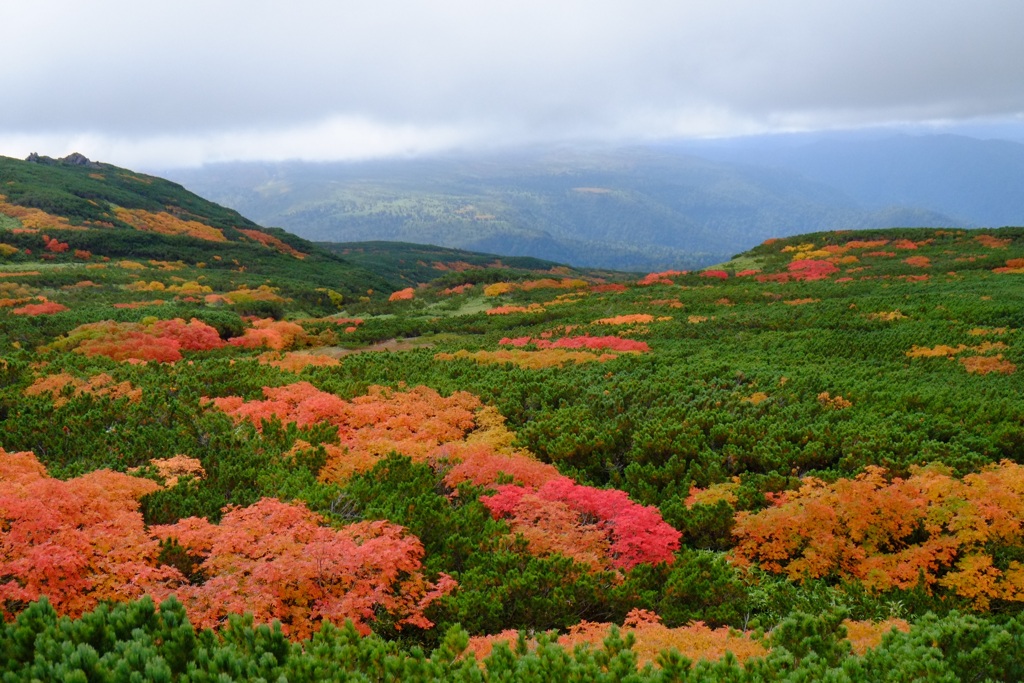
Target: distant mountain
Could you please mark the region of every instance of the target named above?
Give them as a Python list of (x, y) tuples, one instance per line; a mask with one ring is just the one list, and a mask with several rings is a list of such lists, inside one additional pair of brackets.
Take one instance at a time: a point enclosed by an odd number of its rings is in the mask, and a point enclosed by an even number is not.
[(849, 135), (819, 139), (797, 136), (787, 144), (706, 145), (699, 153), (729, 163), (742, 163), (795, 172), (835, 188), (870, 210), (885, 210), (892, 207), (924, 207), (952, 217), (960, 225), (994, 227), (1024, 224), (1024, 144), (1003, 140), (982, 140), (956, 135), (892, 135), (880, 138)]
[(787, 136), (602, 150), (531, 150), (483, 155), (348, 163), (232, 163), (167, 173), (202, 194), (269, 225), (279, 225), (309, 239), (321, 241), (397, 240), (513, 255), (526, 255), (579, 265), (639, 270), (693, 267), (721, 261), (768, 238), (821, 230), (895, 227), (994, 226), (1024, 223), (1024, 193), (1016, 191), (1024, 172), (1024, 144), (951, 135)]

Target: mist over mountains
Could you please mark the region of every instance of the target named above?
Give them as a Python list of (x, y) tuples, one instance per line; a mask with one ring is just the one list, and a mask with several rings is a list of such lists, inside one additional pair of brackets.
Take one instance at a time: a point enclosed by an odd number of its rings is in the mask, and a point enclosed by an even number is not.
[(767, 239), (820, 230), (896, 227), (993, 227), (1024, 224), (1024, 143), (950, 135), (874, 134), (789, 135), (618, 148), (564, 148), (351, 163), (227, 163), (161, 172), (195, 192), (234, 209), (261, 224), (282, 227), (308, 239), (327, 242), (394, 240), (520, 256), (533, 256), (576, 265), (634, 270), (698, 267), (722, 261)]

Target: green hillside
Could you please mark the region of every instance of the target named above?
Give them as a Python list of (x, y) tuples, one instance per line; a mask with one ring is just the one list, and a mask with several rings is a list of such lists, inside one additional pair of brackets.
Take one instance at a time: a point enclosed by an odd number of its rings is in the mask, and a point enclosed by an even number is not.
[[(284, 230), (263, 228), (235, 212), (201, 198), (168, 181), (85, 159), (79, 155), (70, 161), (39, 157), (33, 162), (0, 157), (0, 220), (10, 229), (6, 243), (19, 250), (7, 257), (9, 263), (37, 262), (40, 251), (49, 262), (45, 264), (55, 281), (74, 280), (83, 269), (97, 273), (108, 260), (170, 261), (204, 269), (203, 278), (227, 286), (258, 286), (271, 277), (278, 289), (308, 292), (322, 287), (348, 298), (358, 298), (371, 288), (390, 291), (389, 281), (347, 262)], [(321, 293), (308, 303), (320, 312), (335, 310)], [(47, 252), (41, 240), (43, 234), (67, 246)]]
[(622, 272), (572, 268), (552, 261), (525, 256), (498, 257), (494, 254), (410, 243), (373, 241), (369, 242), (317, 243), (324, 249), (340, 256), (349, 262), (388, 278), (393, 282), (407, 285), (436, 284), (491, 283), (509, 279), (524, 279), (552, 274), (564, 277), (582, 277), (592, 279), (622, 279), (631, 275)]
[[(0, 237), (0, 521), (0, 667), (6, 680), (603, 680), (607, 681), (1020, 680), (1024, 666), (1024, 403), (1020, 399), (1024, 317), (1024, 228), (818, 232), (767, 242), (707, 271), (666, 271), (628, 279), (541, 263), (406, 244), (315, 245), (205, 205), (158, 178), (107, 185), (120, 168), (4, 161)], [(154, 190), (132, 198), (132, 182)]]

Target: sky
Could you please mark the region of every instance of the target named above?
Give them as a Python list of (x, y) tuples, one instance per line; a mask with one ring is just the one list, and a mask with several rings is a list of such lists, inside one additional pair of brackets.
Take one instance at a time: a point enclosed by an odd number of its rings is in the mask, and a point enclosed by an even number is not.
[(618, 143), (886, 126), (915, 126), (938, 130), (958, 126), (1024, 131), (1024, 3), (1019, 0), (619, 0), (432, 0), (200, 0), (3, 0), (0, 58), (0, 155), (22, 158), (33, 152), (57, 157), (76, 151), (95, 159), (138, 169), (183, 167), (234, 160), (350, 160), (539, 144)]

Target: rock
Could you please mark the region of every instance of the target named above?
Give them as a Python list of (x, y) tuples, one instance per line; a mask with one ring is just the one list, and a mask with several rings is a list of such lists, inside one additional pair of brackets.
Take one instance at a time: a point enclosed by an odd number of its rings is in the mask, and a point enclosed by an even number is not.
[(27, 162), (49, 165), (59, 165), (78, 166), (92, 168), (100, 168), (101, 164), (92, 161), (80, 153), (76, 152), (72, 153), (65, 157), (56, 159), (33, 152), (26, 159)]
[(52, 158), (47, 156), (42, 156), (37, 153), (33, 152), (26, 159), (27, 162), (36, 163), (47, 165), (52, 165), (58, 162)]
[(74, 152), (65, 157), (58, 159), (61, 164), (66, 165), (92, 167), (94, 168), (99, 167), (99, 164), (90, 160), (86, 157), (78, 152)]

